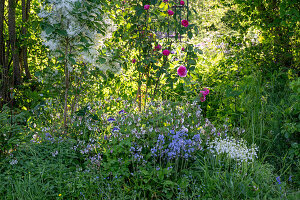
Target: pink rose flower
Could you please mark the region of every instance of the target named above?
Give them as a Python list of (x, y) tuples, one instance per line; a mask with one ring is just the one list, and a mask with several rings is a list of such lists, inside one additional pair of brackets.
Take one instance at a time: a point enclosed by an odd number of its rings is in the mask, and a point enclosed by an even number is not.
[(180, 5), (182, 5), (182, 6), (186, 3), (182, 0), (180, 1)]
[(156, 51), (157, 50), (161, 50), (162, 46), (158, 44), (159, 45), (155, 46)]
[(174, 13), (172, 10), (168, 10), (168, 14), (171, 16), (175, 14)]
[(135, 63), (136, 61), (136, 59), (134, 59), (133, 58), (132, 63)]
[(162, 54), (166, 56), (168, 56), (170, 53), (170, 51), (166, 49), (164, 50), (163, 50)]
[(200, 96), (200, 101), (203, 102), (206, 100), (206, 95), (210, 94), (209, 93), (209, 89), (208, 88), (204, 88), (204, 90), (202, 91), (200, 91), (201, 97)]
[(187, 70), (185, 66), (180, 66), (177, 70), (178, 75), (181, 77), (186, 77), (187, 73)]
[(209, 89), (208, 88), (204, 88), (205, 92), (204, 90), (203, 96), (204, 94), (205, 96), (209, 94)]
[(205, 98), (207, 97), (203, 96), (201, 98), (200, 96), (200, 101), (203, 102), (207, 99)]
[(144, 8), (144, 10), (148, 10), (150, 7), (150, 5), (145, 5)]
[(181, 24), (183, 25), (181, 26), (188, 27), (189, 23), (187, 20), (182, 20)]

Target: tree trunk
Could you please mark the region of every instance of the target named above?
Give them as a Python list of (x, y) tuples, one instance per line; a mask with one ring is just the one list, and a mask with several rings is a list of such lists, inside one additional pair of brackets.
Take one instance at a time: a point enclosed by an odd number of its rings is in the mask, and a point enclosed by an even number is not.
[[(27, 30), (26, 25), (25, 25), (28, 20), (30, 7), (30, 0), (22, 0), (22, 20), (23, 24), (22, 31), (23, 36), (26, 36), (27, 32)], [(22, 64), (25, 71), (26, 77), (27, 79), (31, 79), (31, 76), (28, 65), (27, 47), (27, 45), (25, 41), (22, 41), (26, 44), (23, 44), (21, 51), (22, 59)]]
[(2, 82), (0, 96), (3, 98), (0, 98), (0, 106), (1, 106), (9, 101), (9, 92), (8, 94), (9, 82), (8, 73), (9, 69), (8, 64), (6, 61), (7, 59), (5, 55), (5, 43), (4, 38), (5, 40), (4, 31), (4, 11), (5, 1), (3, 0), (1, 0), (0, 5), (0, 68), (1, 78)]
[(8, 15), (8, 20), (9, 38), (12, 52), (13, 64), (13, 81), (14, 85), (21, 85), (22, 79), (21, 81), (21, 76), (19, 64), (19, 53), (17, 48), (16, 47), (16, 29), (15, 12), (16, 4), (15, 0), (8, 0), (8, 8), (9, 6)]

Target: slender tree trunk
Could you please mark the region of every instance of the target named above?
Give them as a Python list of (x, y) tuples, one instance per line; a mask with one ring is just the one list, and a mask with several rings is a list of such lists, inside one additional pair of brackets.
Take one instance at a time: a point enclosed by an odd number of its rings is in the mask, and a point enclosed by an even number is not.
[(65, 67), (65, 95), (64, 110), (64, 131), (65, 135), (67, 131), (67, 113), (68, 99), (69, 83), (69, 75), (68, 64), (66, 64)]
[[(67, 113), (68, 99), (69, 83), (69, 71), (68, 66), (69, 68), (69, 63), (67, 59), (65, 61), (65, 70), (64, 68), (65, 76), (65, 91), (64, 108), (64, 132), (66, 135), (67, 131)], [(65, 54), (66, 59), (68, 56), (68, 49), (69, 51), (68, 47), (69, 43), (67, 39), (66, 41)]]
[(4, 28), (4, 0), (1, 0), (0, 5), (0, 56), (1, 80), (1, 91), (0, 96), (3, 98), (0, 98), (0, 106), (2, 107), (2, 103), (1, 102), (5, 102), (7, 99), (6, 95), (8, 87), (7, 89), (6, 85), (7, 85), (5, 81), (6, 81), (6, 73), (5, 56), (5, 48), (3, 26)]
[[(22, 0), (22, 20), (23, 24), (22, 31), (23, 36), (25, 36), (27, 33), (27, 29), (25, 24), (28, 20), (30, 7), (30, 0)], [(21, 50), (22, 51), (21, 56), (22, 54), (22, 61), (23, 67), (25, 71), (26, 77), (27, 79), (31, 79), (31, 76), (28, 65), (27, 47), (27, 44), (23, 44), (23, 46)]]
[(15, 12), (16, 4), (15, 0), (8, 0), (8, 8), (9, 6), (8, 15), (8, 20), (9, 38), (12, 52), (13, 62), (13, 79), (14, 85), (21, 85), (22, 79), (21, 81), (21, 76), (19, 64), (19, 53), (17, 48), (16, 47), (16, 29)]
[[(10, 65), (8, 60), (9, 54), (9, 49), (10, 47), (9, 42), (8, 40), (5, 46), (5, 41), (4, 22), (5, 18), (4, 14), (5, 10), (5, 0), (1, 0), (0, 3), (0, 69), (1, 67), (0, 71), (2, 71), (1, 78), (2, 78), (2, 82), (0, 96), (2, 96), (2, 99), (0, 99), (0, 105), (2, 101), (4, 104), (9, 102), (10, 99), (9, 90), (10, 81), (9, 76), (9, 67)], [(4, 49), (7, 47), (7, 50)]]

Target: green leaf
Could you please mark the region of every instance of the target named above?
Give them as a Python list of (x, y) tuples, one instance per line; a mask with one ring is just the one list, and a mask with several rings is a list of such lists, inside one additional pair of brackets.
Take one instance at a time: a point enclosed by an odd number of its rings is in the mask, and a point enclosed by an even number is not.
[(190, 59), (186, 62), (191, 65), (196, 65), (196, 61), (192, 59)]
[(106, 61), (106, 59), (104, 58), (99, 58), (99, 60), (100, 64), (104, 64)]
[(188, 34), (189, 39), (192, 39), (193, 35), (191, 31), (189, 31)]
[(46, 34), (48, 34), (48, 35), (52, 33), (54, 31), (55, 31), (54, 27), (50, 25), (49, 24), (45, 30)]
[(58, 34), (62, 35), (60, 36), (66, 36), (64, 37), (68, 36), (67, 32), (64, 30), (57, 30)]

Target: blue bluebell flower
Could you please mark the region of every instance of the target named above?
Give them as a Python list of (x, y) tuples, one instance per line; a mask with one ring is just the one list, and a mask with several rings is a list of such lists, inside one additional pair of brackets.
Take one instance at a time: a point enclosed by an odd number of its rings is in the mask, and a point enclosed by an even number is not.
[(117, 120), (111, 117), (110, 116), (107, 120), (109, 122), (113, 122)]

